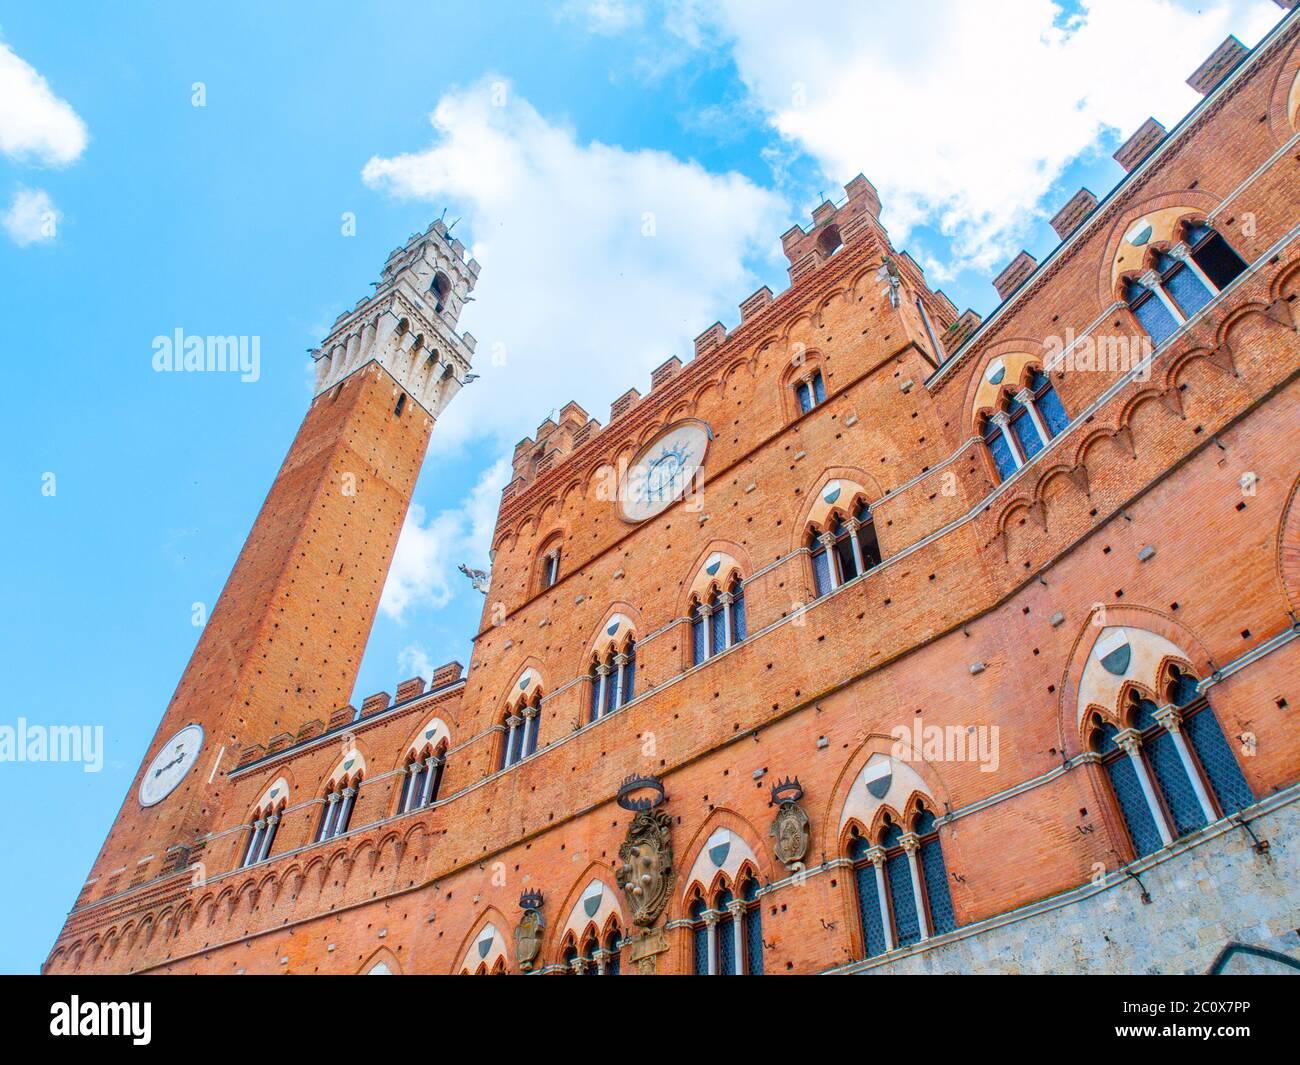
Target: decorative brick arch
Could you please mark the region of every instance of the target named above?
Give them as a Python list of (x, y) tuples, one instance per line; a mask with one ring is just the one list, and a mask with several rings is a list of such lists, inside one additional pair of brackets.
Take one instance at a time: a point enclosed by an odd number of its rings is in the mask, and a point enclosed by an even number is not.
[(402, 975), (403, 971), (400, 963), (395, 954), (386, 947), (381, 947), (369, 956), (358, 969), (358, 975)]
[[(708, 896), (713, 892), (721, 876), (734, 886), (739, 882), (741, 871), (747, 867), (752, 869), (760, 883), (770, 883), (775, 877), (769, 848), (763, 845), (764, 837), (746, 818), (729, 808), (717, 808), (677, 854), (675, 865), (678, 871), (679, 880), (675, 888), (670, 917), (674, 919), (687, 917), (692, 889), (699, 885)], [(720, 830), (730, 833), (727, 851), (720, 864), (707, 854), (709, 842)]]
[(1300, 610), (1300, 476), (1291, 487), (1279, 524), (1277, 543), (1277, 573), (1286, 608), (1294, 621)]
[[(609, 866), (593, 861), (578, 876), (554, 913), (539, 959), (539, 964), (548, 964), (559, 959), (567, 937), (572, 934), (579, 947), (590, 924), (594, 924), (602, 942), (612, 919), (616, 920), (626, 936), (634, 926), (626, 910), (626, 899), (616, 884), (615, 873)], [(587, 912), (584, 902), (594, 884), (600, 884), (602, 891), (601, 898), (591, 913)]]
[[(471, 931), (461, 942), (455, 956), (456, 960), (452, 975), (465, 973), (476, 974), (482, 969), (491, 974), (497, 967), (497, 962), (503, 960), (506, 971), (514, 969), (511, 948), (512, 925), (496, 906), (489, 906), (481, 912), (471, 927)], [(483, 939), (490, 939), (487, 950), (483, 951), (480, 944)]]
[[(833, 513), (846, 517), (850, 516), (856, 501), (861, 500), (869, 505), (880, 500), (883, 494), (878, 481), (863, 469), (856, 467), (828, 467), (822, 471), (812, 485), (812, 490), (805, 495), (790, 530), (790, 553), (803, 546), (809, 527)], [(838, 498), (829, 501), (826, 497), (828, 487), (835, 481), (841, 482), (841, 490)]]
[[(880, 810), (891, 809), (902, 817), (912, 809), (918, 796), (928, 801), (935, 814), (941, 814), (951, 803), (950, 793), (936, 767), (920, 757), (920, 752), (906, 759), (893, 757), (903, 750), (911, 751), (912, 744), (883, 733), (869, 734), (846, 761), (836, 782), (824, 811), (819, 833), (812, 843), (828, 854), (842, 853), (846, 834), (854, 823), (868, 833), (877, 822)], [(864, 772), (889, 760), (891, 781), (883, 796), (859, 796), (856, 789), (865, 789)]]
[(693, 601), (702, 601), (707, 598), (707, 589), (715, 584), (723, 591), (737, 574), (742, 581), (753, 575), (753, 566), (747, 550), (742, 546), (731, 541), (715, 540), (697, 555), (684, 575), (681, 589), (677, 598), (674, 617), (679, 619), (687, 616)]
[(586, 670), (594, 656), (607, 653), (610, 649), (623, 650), (629, 638), (635, 638), (644, 631), (640, 611), (625, 602), (620, 601), (611, 605), (585, 645), (581, 669)]
[[(1101, 260), (1098, 264), (1098, 310), (1123, 302), (1119, 292), (1120, 281), (1125, 276), (1142, 271), (1149, 249), (1166, 243), (1182, 221), (1189, 217), (1206, 217), (1218, 206), (1219, 200), (1215, 194), (1201, 189), (1185, 189), (1158, 193), (1133, 201), (1123, 214), (1116, 216), (1104, 245)], [(1151, 224), (1151, 234), (1139, 245), (1134, 245), (1128, 238), (1135, 235), (1135, 229), (1144, 219)]]
[[(1159, 694), (1159, 683), (1170, 661), (1181, 663), (1199, 677), (1208, 676), (1216, 668), (1206, 649), (1192, 631), (1164, 612), (1143, 606), (1099, 604), (1092, 609), (1080, 627), (1068, 659), (1060, 687), (1058, 722), (1060, 748), (1066, 757), (1083, 753), (1085, 739), (1081, 727), (1092, 710), (1101, 710), (1112, 719), (1120, 700), (1132, 684)], [(1120, 676), (1113, 676), (1113, 693), (1085, 684), (1085, 678), (1100, 636), (1121, 629), (1140, 635), (1134, 653), (1138, 660)]]

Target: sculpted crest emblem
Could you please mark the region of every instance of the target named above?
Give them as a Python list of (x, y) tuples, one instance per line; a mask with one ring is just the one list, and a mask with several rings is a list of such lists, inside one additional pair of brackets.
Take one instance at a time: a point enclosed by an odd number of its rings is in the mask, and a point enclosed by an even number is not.
[(797, 777), (792, 782), (789, 778), (772, 786), (772, 802), (779, 807), (770, 829), (775, 855), (789, 869), (801, 867), (810, 843), (809, 819), (798, 802), (803, 793)]
[[(620, 886), (626, 894), (635, 924), (644, 928), (653, 925), (667, 905), (675, 879), (671, 838), (671, 817), (664, 811), (655, 809), (664, 799), (662, 784), (654, 778), (628, 777), (620, 789), (618, 799), (619, 805), (635, 814), (619, 851), (619, 856), (623, 863), (618, 878)], [(635, 797), (637, 793), (647, 791), (658, 793), (653, 797)]]
[(514, 931), (515, 960), (523, 972), (531, 971), (540, 953), (544, 923), (540, 910), (543, 900), (541, 892), (531, 891), (521, 895), (520, 905), (524, 912)]

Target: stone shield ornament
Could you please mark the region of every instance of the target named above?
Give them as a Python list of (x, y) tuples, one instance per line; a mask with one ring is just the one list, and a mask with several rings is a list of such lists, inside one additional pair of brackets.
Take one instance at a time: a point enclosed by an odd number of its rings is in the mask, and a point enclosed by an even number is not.
[(801, 868), (810, 843), (810, 824), (807, 815), (798, 802), (803, 793), (797, 778), (779, 783), (772, 788), (772, 800), (778, 809), (770, 829), (775, 856), (789, 869)]
[[(523, 914), (514, 930), (514, 948), (516, 961), (521, 971), (527, 972), (532, 970), (540, 953), (544, 928), (544, 922), (538, 907), (541, 901), (538, 895), (535, 905), (525, 905)], [(521, 905), (534, 900), (525, 896), (525, 900), (521, 900)]]
[(667, 905), (675, 879), (671, 838), (671, 817), (664, 810), (646, 809), (636, 813), (629, 827), (627, 835), (619, 850), (619, 856), (623, 863), (619, 876), (619, 883), (627, 897), (635, 924), (644, 928), (653, 925)]

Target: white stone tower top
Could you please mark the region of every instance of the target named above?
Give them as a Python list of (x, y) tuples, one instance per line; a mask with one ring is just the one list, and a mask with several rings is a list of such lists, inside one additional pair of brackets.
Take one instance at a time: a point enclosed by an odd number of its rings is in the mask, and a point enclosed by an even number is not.
[(359, 301), (353, 309), (340, 314), (327, 338), (312, 354), (316, 362), (316, 392), (318, 396), (372, 361), (382, 365), (432, 417), (436, 417), (466, 381), (476, 344), (473, 335), (456, 333), (456, 322), (481, 270), (477, 261), (466, 257), (463, 244), (450, 236), (440, 219), (390, 254), (372, 295)]

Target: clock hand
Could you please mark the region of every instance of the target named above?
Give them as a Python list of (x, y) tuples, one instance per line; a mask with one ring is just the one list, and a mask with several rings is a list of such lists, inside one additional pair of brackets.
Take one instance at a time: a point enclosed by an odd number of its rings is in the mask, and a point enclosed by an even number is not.
[(170, 762), (154, 771), (154, 775), (155, 777), (159, 776), (168, 769), (184, 760), (185, 756), (183, 752)]

